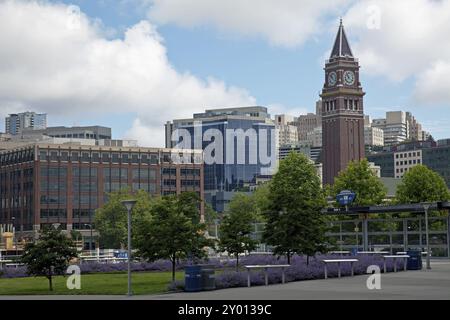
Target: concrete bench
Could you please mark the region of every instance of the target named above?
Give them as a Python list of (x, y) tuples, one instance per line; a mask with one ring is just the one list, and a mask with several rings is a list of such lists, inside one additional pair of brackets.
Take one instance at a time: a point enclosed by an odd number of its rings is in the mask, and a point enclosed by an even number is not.
[(338, 265), (338, 276), (340, 279), (341, 275), (341, 263), (350, 263), (351, 265), (351, 276), (354, 276), (354, 263), (360, 261), (357, 259), (326, 259), (321, 261), (323, 262), (325, 267), (324, 270), (325, 279), (329, 278), (328, 277), (328, 272), (327, 265), (330, 263), (337, 263)]
[(350, 255), (351, 252), (349, 251), (332, 251), (330, 252), (329, 253), (329, 254), (338, 255)]
[(380, 254), (389, 254), (389, 252), (387, 251), (359, 251), (361, 252), (357, 252), (357, 254), (364, 254), (368, 255), (373, 254), (371, 255)]
[(407, 255), (400, 255), (396, 254), (398, 255), (389, 255), (383, 256), (384, 262), (384, 273), (388, 272), (387, 271), (386, 260), (389, 259), (393, 259), (394, 261), (394, 272), (397, 272), (397, 266), (396, 262), (397, 258), (405, 259), (404, 260), (404, 269), (406, 272), (407, 268), (407, 259), (411, 256)]
[(247, 283), (249, 288), (251, 285), (250, 273), (252, 269), (264, 269), (265, 279), (265, 284), (267, 287), (268, 283), (268, 269), (270, 269), (281, 268), (282, 272), (282, 282), (284, 285), (285, 281), (285, 269), (291, 266), (289, 265), (246, 265), (248, 266), (244, 266), (247, 270)]

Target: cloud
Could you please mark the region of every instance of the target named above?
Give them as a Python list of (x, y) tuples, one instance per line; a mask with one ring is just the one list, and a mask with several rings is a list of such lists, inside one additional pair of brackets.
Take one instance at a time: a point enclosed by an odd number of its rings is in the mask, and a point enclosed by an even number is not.
[(2, 46), (0, 53), (0, 102), (2, 112), (23, 111), (22, 107), (52, 114), (75, 118), (85, 118), (92, 114), (116, 114), (133, 113), (137, 116), (127, 138), (137, 138), (142, 144), (155, 146), (163, 145), (164, 124), (167, 120), (191, 116), (193, 112), (200, 112), (206, 107), (217, 107), (255, 104), (255, 99), (245, 90), (230, 86), (215, 78), (200, 79), (187, 72), (181, 73), (174, 69), (168, 60), (163, 40), (151, 23), (143, 21), (129, 28), (122, 39), (108, 39), (99, 25), (81, 12), (76, 14), (69, 6), (41, 1), (5, 1), (0, 3), (0, 42)]
[[(314, 0), (230, 0), (222, 1), (200, 0), (153, 0), (149, 12), (150, 19), (160, 24), (172, 23), (184, 27), (191, 27), (207, 25), (211, 25), (222, 31), (248, 36), (257, 36), (267, 40), (272, 44), (290, 47), (302, 44), (313, 36), (321, 33), (323, 23), (329, 14), (338, 14), (351, 0), (343, 0), (320, 1)], [(149, 0), (142, 0), (148, 4)]]
[[(450, 85), (445, 79), (446, 74), (449, 70), (450, 58), (450, 42), (446, 41), (450, 32), (450, 0), (379, 0), (375, 1), (361, 1), (352, 6), (345, 15), (344, 19), (347, 30), (350, 35), (358, 40), (353, 46), (354, 52), (361, 61), (364, 73), (385, 77), (394, 83), (398, 83), (410, 78), (416, 80), (415, 91), (413, 95), (417, 102), (442, 103), (448, 104), (449, 99)], [(378, 24), (373, 21), (379, 21), (379, 27), (372, 28)]]
[[(431, 87), (432, 77), (442, 76), (441, 69), (450, 62), (450, 42), (446, 40), (450, 32), (450, 0), (340, 0), (336, 1), (284, 0), (219, 0), (215, 1), (205, 0), (140, 0), (149, 7), (149, 18), (157, 24), (174, 24), (182, 27), (213, 26), (222, 32), (226, 32), (242, 36), (259, 37), (276, 46), (291, 47), (303, 45), (309, 40), (330, 32), (336, 32), (335, 18), (344, 14), (344, 23), (351, 40), (353, 52), (360, 58), (363, 73), (384, 78), (394, 83), (400, 83), (411, 78), (417, 81), (416, 91), (410, 95), (418, 102), (448, 103), (446, 92), (450, 91), (449, 87), (444, 85), (445, 81), (435, 82), (436, 86)], [(328, 58), (329, 51), (320, 59)]]

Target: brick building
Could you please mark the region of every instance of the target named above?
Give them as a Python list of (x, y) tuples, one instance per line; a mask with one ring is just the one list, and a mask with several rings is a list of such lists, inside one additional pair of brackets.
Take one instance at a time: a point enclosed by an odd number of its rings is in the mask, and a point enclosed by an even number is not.
[[(18, 238), (32, 238), (41, 227), (58, 223), (64, 230), (91, 230), (95, 211), (107, 201), (108, 193), (125, 188), (135, 191), (142, 189), (154, 195), (178, 194), (185, 191), (195, 191), (204, 199), (202, 152), (191, 150), (184, 154), (182, 163), (172, 161), (173, 149), (104, 147), (95, 146), (63, 145), (37, 143), (31, 145), (18, 147), (0, 152), (0, 224), (14, 224)], [(203, 204), (199, 213), (203, 215)]]

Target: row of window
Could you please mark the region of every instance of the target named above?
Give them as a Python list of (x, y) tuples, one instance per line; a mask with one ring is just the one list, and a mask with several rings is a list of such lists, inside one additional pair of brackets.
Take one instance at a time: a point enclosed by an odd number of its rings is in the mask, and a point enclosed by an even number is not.
[(413, 159), (413, 160), (397, 161), (396, 160), (396, 165), (399, 166), (406, 165), (410, 165), (421, 164), (421, 160), (419, 159)]
[[(103, 175), (105, 179), (111, 178), (114, 179), (121, 179), (128, 180), (128, 168), (107, 168), (103, 168)], [(143, 179), (148, 180), (152, 180), (156, 179), (156, 170), (147, 168), (136, 168), (131, 170), (133, 180), (138, 180)], [(47, 177), (67, 177), (67, 167), (53, 167), (41, 166), (41, 176)], [(97, 177), (98, 173), (97, 168), (89, 167), (72, 167), (72, 177)], [(200, 176), (200, 169), (182, 169), (182, 174)], [(167, 175), (176, 175), (176, 168), (162, 168), (162, 174)]]
[(421, 151), (416, 151), (418, 152), (412, 152), (396, 154), (396, 159), (402, 158), (413, 157), (417, 157), (415, 156), (420, 157), (421, 155)]
[[(344, 108), (345, 110), (358, 111), (359, 109), (359, 100), (353, 99), (344, 99)], [(325, 101), (324, 104), (324, 111), (328, 112), (331, 111), (336, 111), (337, 109), (337, 100), (332, 100), (330, 101)]]
[[(159, 155), (157, 154), (121, 153), (100, 152), (82, 151), (59, 151), (55, 150), (53, 151), (41, 150), (39, 153), (39, 161), (68, 161), (77, 162), (116, 163), (149, 164), (159, 164)], [(164, 162), (170, 162), (170, 158), (166, 157)]]

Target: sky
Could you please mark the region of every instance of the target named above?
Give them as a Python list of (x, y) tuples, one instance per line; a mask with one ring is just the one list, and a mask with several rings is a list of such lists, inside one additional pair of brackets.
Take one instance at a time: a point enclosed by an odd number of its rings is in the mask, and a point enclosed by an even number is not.
[[(33, 0), (0, 0), (0, 117), (27, 110), (48, 113), (48, 125), (101, 125), (113, 127), (113, 138), (136, 139), (143, 146), (164, 146), (164, 122), (174, 119), (189, 117), (208, 108), (260, 105), (267, 106), (272, 115), (284, 113), (296, 116), (315, 111), (315, 104), (324, 83), (324, 64), (329, 55), (342, 17), (354, 55), (360, 60), (361, 80), (365, 93), (365, 113), (374, 118), (384, 117), (386, 111), (402, 110), (411, 112), (435, 138), (450, 138), (450, 44), (447, 40), (450, 29), (450, 0), (214, 0), (73, 0), (69, 1)], [(5, 129), (1, 121), (0, 132)]]

